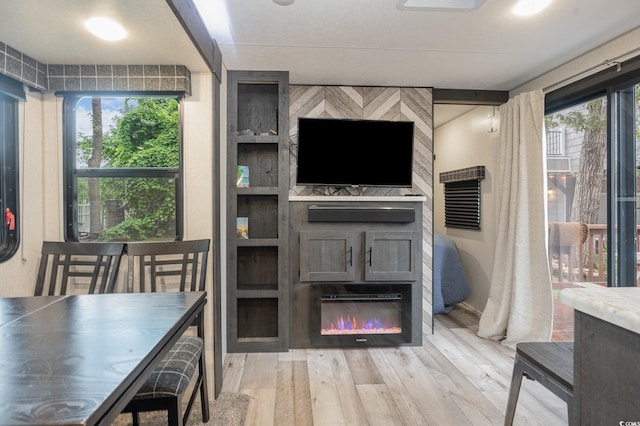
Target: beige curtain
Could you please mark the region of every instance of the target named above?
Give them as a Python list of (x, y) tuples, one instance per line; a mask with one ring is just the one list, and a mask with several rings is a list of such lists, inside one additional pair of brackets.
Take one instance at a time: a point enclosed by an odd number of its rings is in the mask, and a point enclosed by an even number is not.
[(547, 231), (546, 222), (545, 165), (543, 129), (544, 107), (544, 93), (540, 90), (518, 95), (500, 107), (500, 144), (498, 148), (498, 169), (496, 177), (497, 219), (497, 236), (489, 297), (479, 323), (478, 336), (495, 340), (503, 340), (504, 344), (512, 346), (521, 341), (550, 341), (552, 328), (553, 304), (546, 246)]

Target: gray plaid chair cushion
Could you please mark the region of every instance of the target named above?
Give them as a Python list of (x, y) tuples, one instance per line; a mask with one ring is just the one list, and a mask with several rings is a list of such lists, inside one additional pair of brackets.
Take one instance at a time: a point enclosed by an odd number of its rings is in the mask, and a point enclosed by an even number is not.
[(181, 336), (174, 346), (155, 369), (136, 395), (136, 399), (154, 398), (175, 396), (183, 393), (190, 381), (203, 349), (203, 341), (201, 338), (192, 336)]

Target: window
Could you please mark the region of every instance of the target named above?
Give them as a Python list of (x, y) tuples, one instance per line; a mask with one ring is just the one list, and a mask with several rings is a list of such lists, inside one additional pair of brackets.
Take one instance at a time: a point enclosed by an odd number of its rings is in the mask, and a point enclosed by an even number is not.
[(445, 227), (475, 230), (480, 230), (481, 208), (481, 180), (485, 178), (485, 166), (476, 166), (469, 168), (440, 173), (440, 182), (444, 184), (444, 189), (445, 203), (444, 207), (445, 213)]
[(445, 201), (445, 227), (452, 228), (471, 229), (480, 230), (480, 180), (466, 180), (464, 181), (444, 183)]
[(4, 262), (13, 256), (17, 250), (19, 243), (19, 203), (18, 184), (19, 180), (18, 159), (18, 106), (19, 100), (5, 92), (7, 82), (1, 79), (0, 84), (0, 206), (2, 213), (2, 227), (0, 231), (0, 262)]
[(180, 119), (180, 99), (173, 97), (158, 97), (142, 95), (112, 96), (96, 95), (65, 96), (64, 103), (65, 219), (67, 240), (84, 241), (120, 241), (173, 240), (182, 238), (182, 165)]

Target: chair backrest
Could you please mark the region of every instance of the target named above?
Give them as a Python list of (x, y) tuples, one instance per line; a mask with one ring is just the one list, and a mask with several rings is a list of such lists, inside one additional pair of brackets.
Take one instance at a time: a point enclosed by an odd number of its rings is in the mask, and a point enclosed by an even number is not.
[(549, 224), (549, 245), (553, 247), (564, 247), (577, 246), (582, 244), (586, 241), (587, 233), (587, 225), (580, 222), (553, 222)]
[(128, 258), (128, 281), (127, 292), (189, 291), (204, 291), (206, 287), (206, 280), (207, 262), (210, 243), (209, 239), (202, 240), (159, 242), (128, 243), (126, 251)]
[(48, 295), (110, 293), (114, 291), (121, 260), (124, 250), (124, 243), (106, 243), (58, 242), (44, 241), (42, 248), (42, 254), (37, 277), (35, 296)]

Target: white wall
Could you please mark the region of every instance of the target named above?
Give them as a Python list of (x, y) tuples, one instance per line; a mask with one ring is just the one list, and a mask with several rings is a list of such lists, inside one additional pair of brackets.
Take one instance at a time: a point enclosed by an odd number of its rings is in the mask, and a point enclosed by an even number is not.
[[(185, 98), (183, 104), (184, 180), (184, 239), (213, 238), (213, 180), (215, 168), (213, 162), (213, 119), (212, 76), (208, 73), (192, 73), (192, 95)], [(207, 278), (213, 278), (211, 272)]]
[[(489, 283), (493, 261), (493, 248), (495, 244), (495, 199), (494, 180), (496, 164), (495, 154), (499, 137), (497, 132), (489, 133), (490, 125), (488, 114), (492, 111), (491, 107), (481, 106), (434, 130), (434, 150), (436, 158), (434, 164), (434, 231), (452, 238), (457, 244), (465, 272), (471, 287), (471, 294), (464, 303), (480, 313), (484, 308), (489, 292)], [(481, 181), (481, 231), (457, 229), (444, 227), (444, 186), (439, 180), (439, 173), (481, 165), (486, 167), (486, 178)], [(494, 127), (499, 127), (499, 113), (496, 108), (496, 115), (493, 122)]]
[(213, 296), (214, 292), (213, 285), (214, 272), (213, 267), (213, 258), (215, 254), (213, 248), (213, 190), (214, 174), (217, 168), (213, 161), (213, 88), (212, 75), (208, 73), (191, 73), (192, 95), (185, 98), (183, 102), (184, 188), (184, 240), (207, 238), (211, 239), (211, 249), (209, 255), (207, 281), (208, 302), (205, 308), (205, 344), (208, 378), (208, 386), (209, 390), (214, 390), (213, 345)]

